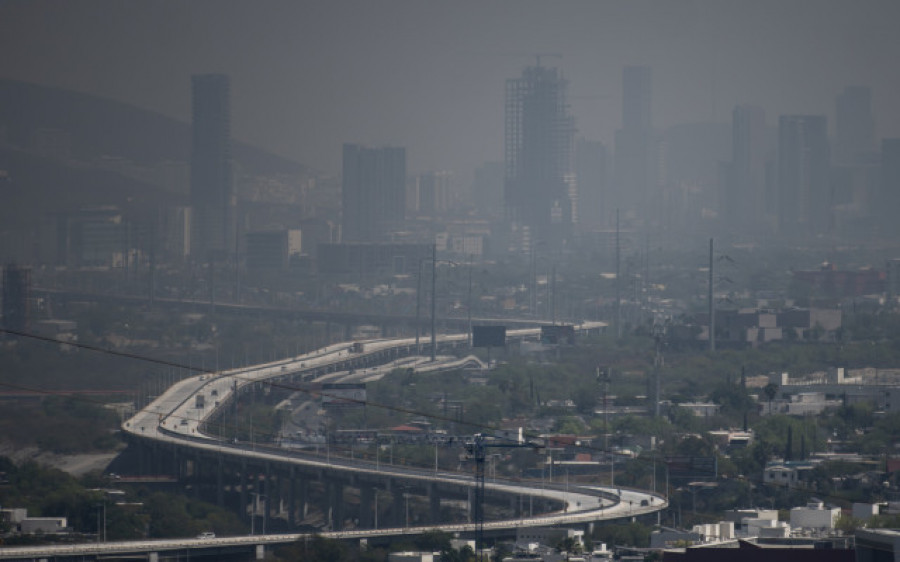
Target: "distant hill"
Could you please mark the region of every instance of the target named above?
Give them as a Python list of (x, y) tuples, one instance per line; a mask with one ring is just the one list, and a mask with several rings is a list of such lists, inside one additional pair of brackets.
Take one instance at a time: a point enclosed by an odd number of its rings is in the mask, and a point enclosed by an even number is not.
[[(77, 159), (88, 160), (104, 155), (123, 157), (139, 164), (150, 165), (166, 160), (188, 160), (190, 155), (190, 125), (157, 113), (112, 100), (56, 88), (0, 78), (0, 129), (5, 129), (8, 143), (25, 147), (33, 131), (40, 128), (61, 129), (72, 134), (72, 156)], [(233, 156), (245, 172), (272, 174), (308, 174), (312, 171), (300, 164), (244, 143), (233, 142)]]
[(53, 160), (36, 156), (16, 149), (0, 147), (0, 168), (8, 174), (8, 179), (0, 180), (0, 235), (9, 230), (34, 230), (43, 218), (53, 214), (74, 211), (84, 207), (115, 204), (130, 218), (145, 221), (153, 217), (160, 209), (177, 205), (188, 205), (186, 198), (109, 171), (69, 167)]

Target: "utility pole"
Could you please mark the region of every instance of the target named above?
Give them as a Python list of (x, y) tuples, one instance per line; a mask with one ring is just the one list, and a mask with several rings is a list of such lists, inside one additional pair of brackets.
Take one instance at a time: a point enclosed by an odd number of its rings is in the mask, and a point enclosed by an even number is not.
[(609, 368), (603, 368), (598, 366), (596, 370), (597, 382), (603, 385), (603, 399), (604, 421), (604, 448), (610, 460), (610, 486), (614, 486), (614, 458), (610, 449), (609, 442), (609, 407), (608, 402), (610, 375)]
[(420, 320), (421, 296), (422, 280), (422, 264), (425, 258), (418, 260), (417, 275), (416, 310), (415, 333), (416, 354), (420, 354), (420, 333), (421, 329)]
[(708, 305), (710, 321), (709, 322), (709, 350), (715, 353), (715, 319), (714, 290), (713, 286), (714, 280), (714, 239), (710, 237), (709, 244), (709, 260), (708, 301)]
[(552, 325), (556, 325), (556, 264), (554, 260), (551, 267), (550, 294), (551, 316)]
[(433, 243), (432, 248), (432, 284), (431, 307), (431, 361), (433, 364), (436, 360), (436, 262), (436, 243)]
[(472, 261), (472, 256), (470, 253), (469, 258), (468, 276), (467, 313), (467, 347), (472, 348), (472, 270), (473, 266)]
[(616, 215), (616, 275), (615, 282), (616, 304), (616, 317), (615, 321), (616, 327), (616, 337), (621, 338), (621, 294), (620, 271), (621, 252), (620, 251), (620, 236), (619, 211), (617, 208)]

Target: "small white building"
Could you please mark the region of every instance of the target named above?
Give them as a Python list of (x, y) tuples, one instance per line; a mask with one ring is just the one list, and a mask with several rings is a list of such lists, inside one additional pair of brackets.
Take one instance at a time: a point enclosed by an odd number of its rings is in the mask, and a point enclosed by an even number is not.
[(790, 536), (791, 527), (786, 522), (780, 521), (775, 518), (771, 519), (767, 518), (745, 518), (742, 523), (746, 530), (747, 536), (765, 538), (786, 538)]
[(25, 517), (19, 524), (19, 529), (22, 534), (39, 534), (37, 533), (48, 534), (67, 532), (67, 517)]
[(874, 503), (858, 503), (854, 502), (852, 505), (852, 517), (859, 520), (867, 521), (873, 517), (879, 515), (880, 511), (880, 504)]
[(778, 461), (770, 461), (764, 470), (763, 477), (764, 483), (793, 488), (798, 486), (803, 479), (803, 474), (813, 470), (814, 464), (807, 461)]
[(688, 402), (678, 404), (678, 407), (688, 410), (694, 415), (698, 417), (708, 417), (717, 415), (720, 409), (719, 405), (714, 403)]
[(567, 538), (572, 538), (577, 545), (583, 545), (584, 530), (580, 530), (564, 528), (540, 527), (529, 528), (525, 527), (519, 527), (516, 531), (516, 545), (526, 545), (530, 543), (535, 543), (552, 547)]
[(735, 531), (734, 522), (730, 521), (721, 521), (723, 522), (708, 524), (702, 524), (693, 526), (692, 531), (700, 536), (703, 542), (715, 542), (723, 540), (731, 540), (735, 538)]
[(793, 529), (801, 529), (828, 530), (834, 529), (835, 524), (840, 514), (840, 508), (825, 508), (823, 502), (810, 502), (804, 507), (795, 507), (790, 510), (790, 524)]
[(409, 551), (405, 552), (399, 552), (389, 553), (388, 558), (389, 562), (437, 562), (440, 558), (440, 553), (426, 552), (416, 552)]

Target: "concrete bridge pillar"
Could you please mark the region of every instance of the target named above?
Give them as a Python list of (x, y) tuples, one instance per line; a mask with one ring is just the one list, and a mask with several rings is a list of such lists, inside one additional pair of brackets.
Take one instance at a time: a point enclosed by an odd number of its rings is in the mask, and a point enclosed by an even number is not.
[(302, 521), (307, 517), (308, 513), (309, 481), (305, 478), (301, 478), (297, 485), (299, 498), (299, 520)]
[(374, 486), (366, 484), (360, 484), (360, 501), (359, 524), (360, 528), (365, 529), (370, 529), (374, 527), (374, 522), (373, 502), (375, 494), (375, 490)]
[(339, 531), (343, 529), (344, 514), (344, 484), (336, 479), (329, 479), (327, 486), (329, 512), (331, 515), (332, 530)]
[(265, 500), (263, 512), (263, 529), (269, 530), (269, 517), (273, 500), (271, 492), (271, 464), (266, 461), (265, 468), (265, 477), (263, 483), (262, 490)]
[(474, 489), (470, 486), (467, 490), (467, 503), (468, 507), (467, 516), (467, 522), (472, 523), (473, 521), (473, 515), (476, 510), (474, 503), (475, 503), (475, 498)]
[(296, 482), (296, 474), (295, 467), (291, 466), (289, 470), (288, 511), (287, 524), (289, 530), (293, 530), (296, 526), (296, 495), (297, 491)]
[(200, 453), (196, 452), (192, 460), (191, 475), (193, 482), (193, 494), (195, 498), (200, 498), (200, 491), (202, 479), (201, 474), (201, 466), (202, 468)]
[(352, 324), (344, 324), (342, 328), (343, 328), (343, 341), (350, 341), (352, 338), (353, 327)]
[(440, 497), (437, 485), (435, 482), (430, 482), (428, 485), (429, 513), (429, 519), (432, 523), (436, 524), (440, 523)]
[(406, 522), (405, 515), (404, 494), (402, 490), (395, 487), (391, 489), (392, 497), (392, 510), (391, 508), (392, 522), (394, 527), (404, 527)]
[(249, 483), (247, 463), (246, 458), (242, 458), (240, 465), (240, 518), (245, 521), (247, 521), (247, 512), (246, 508), (248, 504), (248, 489)]
[(217, 454), (218, 459), (216, 470), (216, 501), (218, 507), (224, 507), (224, 459), (221, 452)]

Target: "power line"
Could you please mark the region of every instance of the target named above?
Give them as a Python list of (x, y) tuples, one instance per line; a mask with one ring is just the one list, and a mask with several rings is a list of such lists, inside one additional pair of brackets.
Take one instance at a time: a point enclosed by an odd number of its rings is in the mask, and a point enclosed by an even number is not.
[[(217, 371), (185, 365), (172, 361), (164, 360), (134, 353), (122, 352), (106, 348), (8, 329), (0, 327), (0, 332), (16, 336), (55, 344), (68, 345), (89, 351), (208, 374), (213, 374)], [(476, 433), (486, 433), (498, 441), (516, 442), (512, 438), (496, 434), (501, 428), (453, 418), (430, 412), (426, 412), (391, 404), (386, 404), (340, 396), (342, 400), (368, 407), (380, 408), (389, 411), (466, 426)], [(250, 383), (263, 384), (276, 389), (306, 393), (312, 396), (331, 397), (339, 397), (325, 391), (292, 384), (268, 380), (257, 380), (235, 373), (227, 376)], [(0, 382), (0, 386), (13, 389), (51, 396), (69, 396), (73, 399), (104, 406), (105, 402), (82, 395), (72, 395), (58, 391), (37, 388), (6, 382)], [(606, 452), (603, 448), (578, 443), (577, 448), (586, 451), (600, 453)], [(630, 460), (636, 463), (653, 464), (655, 469), (655, 459), (636, 457)], [(833, 494), (815, 493), (817, 497), (839, 500), (847, 499)], [(763, 478), (753, 479), (744, 476), (744, 481), (753, 484), (767, 485)], [(540, 439), (539, 435), (525, 432), (522, 436), (531, 441)], [(236, 429), (236, 424), (227, 424), (220, 422), (216, 427)], [(266, 444), (257, 444), (262, 449), (280, 450)], [(261, 435), (271, 438), (277, 434), (269, 432)], [(189, 419), (183, 416), (170, 415), (174, 419)]]

